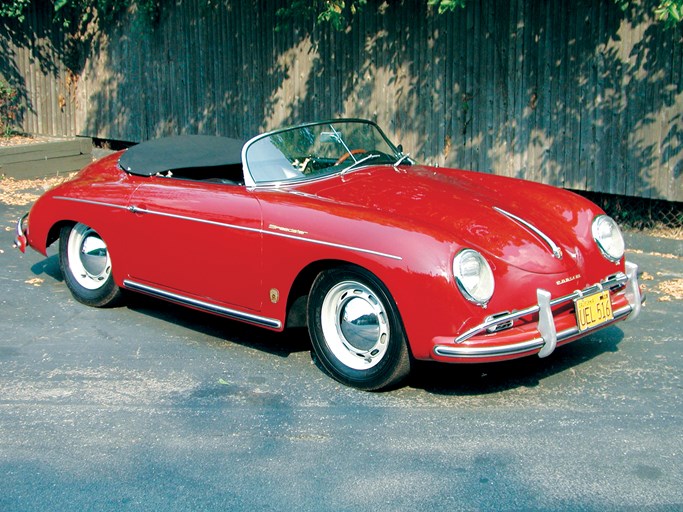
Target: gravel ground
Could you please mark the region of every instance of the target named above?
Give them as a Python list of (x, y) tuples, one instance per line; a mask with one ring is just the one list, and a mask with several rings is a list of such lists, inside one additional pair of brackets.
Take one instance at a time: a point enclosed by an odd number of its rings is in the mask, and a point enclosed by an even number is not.
[[(532, 358), (492, 365), (417, 365), (406, 387), (386, 393), (364, 393), (336, 384), (312, 363), (306, 331), (272, 333), (134, 295), (123, 308), (92, 309), (74, 301), (63, 284), (54, 250), (48, 259), (30, 250), (24, 255), (11, 248), (14, 224), (29, 205), (0, 203), (0, 321), (4, 327), (0, 342), (0, 509), (4, 512), (58, 510), (241, 510), (312, 511), (480, 510), (683, 511), (683, 404), (683, 320), (680, 297), (666, 285), (683, 279), (683, 261), (673, 246), (642, 234), (630, 235), (628, 257), (640, 266), (649, 301), (637, 322), (618, 324), (558, 350), (547, 359)], [(42, 181), (21, 193), (39, 194), (46, 184)]]

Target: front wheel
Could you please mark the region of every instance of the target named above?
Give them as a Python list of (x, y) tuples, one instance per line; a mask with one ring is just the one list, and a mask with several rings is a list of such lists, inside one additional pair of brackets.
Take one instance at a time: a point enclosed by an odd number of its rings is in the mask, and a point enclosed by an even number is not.
[(60, 235), (59, 258), (62, 273), (67, 286), (73, 295), (78, 301), (90, 306), (101, 307), (113, 305), (120, 299), (121, 290), (115, 283), (111, 272), (112, 266), (107, 245), (96, 231), (84, 224), (78, 224), (61, 227)]
[(396, 307), (384, 285), (372, 274), (360, 268), (350, 266), (323, 271), (316, 279), (310, 292), (308, 304), (308, 324), (314, 351), (320, 363), (329, 374), (342, 383), (364, 390), (377, 390), (397, 385), (409, 374), (410, 360), (403, 327)]

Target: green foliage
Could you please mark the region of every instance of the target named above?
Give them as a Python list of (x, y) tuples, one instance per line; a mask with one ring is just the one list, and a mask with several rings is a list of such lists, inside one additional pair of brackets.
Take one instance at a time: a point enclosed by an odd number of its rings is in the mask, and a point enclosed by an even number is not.
[[(348, 26), (352, 17), (367, 4), (367, 0), (290, 0), (287, 6), (277, 10), (278, 17), (286, 21), (315, 18), (318, 24), (328, 24), (337, 30), (342, 30)], [(683, 22), (683, 0), (660, 0), (654, 10), (655, 19), (664, 23), (666, 27), (671, 28)], [(439, 14), (451, 13), (464, 8), (470, 0), (426, 0), (428, 7), (436, 9)], [(627, 11), (632, 4), (639, 0), (613, 0), (623, 11)]]
[(51, 4), (55, 22), (59, 23), (66, 28), (77, 30), (84, 27), (96, 18), (108, 23), (113, 23), (127, 10), (133, 6), (151, 21), (157, 21), (160, 7), (160, 0), (48, 0), (0, 0), (0, 18), (8, 18), (23, 22), (29, 7), (33, 4), (40, 7), (46, 3)]
[(29, 5), (32, 0), (0, 0), (0, 18), (13, 18), (19, 20), (20, 22), (24, 20), (26, 11)]
[[(328, 24), (338, 31), (347, 27), (352, 17), (362, 10), (367, 4), (367, 0), (290, 0), (289, 5), (280, 9), (276, 12), (280, 18), (289, 21), (296, 19), (315, 17), (318, 24)], [(438, 10), (439, 14), (454, 11), (465, 7), (467, 0), (427, 0), (427, 5)]]
[(341, 30), (348, 26), (351, 18), (360, 11), (367, 4), (367, 0), (350, 0), (347, 2), (344, 0), (291, 0), (288, 6), (278, 9), (277, 14), (283, 21), (290, 22), (295, 20), (315, 18), (317, 23), (322, 24), (329, 23), (335, 30)]
[[(32, 4), (43, 5), (46, 1), (52, 4), (55, 21), (60, 22), (66, 27), (77, 28), (85, 26), (96, 17), (108, 23), (115, 22), (121, 14), (134, 6), (151, 22), (157, 21), (161, 5), (161, 0), (0, 0), (0, 18), (10, 18), (23, 22), (28, 9)], [(277, 14), (284, 22), (305, 19), (314, 19), (319, 24), (328, 24), (337, 30), (342, 30), (350, 24), (352, 18), (367, 5), (367, 0), (289, 0), (286, 6), (278, 9)], [(654, 17), (668, 27), (673, 27), (683, 23), (683, 0), (660, 0), (654, 9)], [(464, 8), (469, 0), (424, 0), (429, 7), (436, 9), (439, 14), (451, 13)], [(613, 0), (624, 12), (637, 0)], [(208, 5), (212, 0), (204, 0)]]
[(348, 24), (347, 17), (349, 13), (352, 16), (362, 9), (362, 8), (367, 2), (367, 0), (352, 0), (348, 3), (348, 7), (344, 0), (329, 0), (324, 2), (316, 20), (320, 23), (328, 22), (337, 30), (341, 30)]
[(13, 131), (12, 126), (16, 119), (19, 112), (18, 97), (17, 90), (3, 80), (0, 80), (0, 136), (8, 137), (12, 135)]
[[(660, 0), (659, 4), (654, 9), (655, 19), (663, 23), (665, 27), (672, 28), (683, 22), (683, 0)], [(612, 0), (618, 5), (622, 11), (627, 11), (634, 2), (634, 0)]]
[(465, 7), (467, 0), (428, 0), (427, 3), (430, 7), (436, 7), (440, 15), (446, 12), (452, 12), (457, 9), (461, 9)]
[(683, 21), (683, 0), (663, 0), (655, 10), (655, 14), (658, 20), (663, 21), (667, 27), (672, 27)]

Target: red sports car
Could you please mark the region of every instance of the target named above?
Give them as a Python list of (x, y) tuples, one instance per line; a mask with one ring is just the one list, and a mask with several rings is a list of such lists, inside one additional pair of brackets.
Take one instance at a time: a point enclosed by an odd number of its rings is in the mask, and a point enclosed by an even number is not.
[(98, 308), (116, 303), (124, 288), (277, 331), (294, 324), (307, 324), (317, 361), (333, 378), (366, 391), (395, 386), (408, 375), (413, 359), (458, 363), (498, 361), (532, 355), (547, 357), (557, 347), (624, 319), (637, 317), (642, 303), (635, 265), (624, 261), (624, 240), (615, 222), (590, 201), (572, 193), (537, 183), (473, 172), (417, 165), (373, 123), (355, 118), (305, 124), (259, 135), (246, 142), (213, 136), (179, 136), (145, 142), (87, 166), (74, 179), (44, 194), (18, 223), (16, 242), (21, 251), (28, 245), (43, 254), (59, 238), (59, 259), (65, 281), (76, 300)]

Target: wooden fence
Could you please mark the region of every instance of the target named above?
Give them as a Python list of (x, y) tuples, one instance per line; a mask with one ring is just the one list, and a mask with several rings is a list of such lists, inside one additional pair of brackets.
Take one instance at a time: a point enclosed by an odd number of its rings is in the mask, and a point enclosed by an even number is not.
[(22, 91), (25, 108), (21, 126), (25, 131), (55, 135), (82, 135), (135, 142), (172, 133), (207, 133), (247, 138), (264, 130), (302, 121), (339, 116), (356, 116), (376, 119), (394, 139), (420, 161), (530, 179), (574, 189), (683, 202), (683, 29), (668, 30), (650, 20), (651, 2), (622, 13), (613, 0), (512, 1), (470, 0), (465, 10), (439, 16), (427, 8), (426, 0), (370, 1), (348, 30), (337, 32), (305, 18), (276, 30), (279, 1), (208, 0), (178, 0), (163, 3), (160, 21), (152, 27), (132, 11), (120, 26), (70, 39), (52, 26), (49, 12), (34, 12), (21, 27), (0, 26), (3, 54), (0, 73)]

